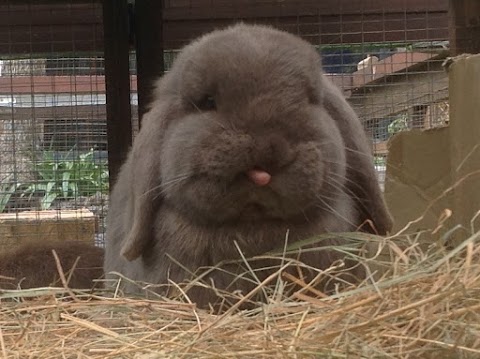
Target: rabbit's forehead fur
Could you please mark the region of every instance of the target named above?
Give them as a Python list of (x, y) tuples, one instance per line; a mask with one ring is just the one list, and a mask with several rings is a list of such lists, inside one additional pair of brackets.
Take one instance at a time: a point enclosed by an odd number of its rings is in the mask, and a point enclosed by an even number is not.
[[(344, 143), (335, 122), (324, 109), (322, 103), (322, 77), (319, 57), (309, 44), (289, 34), (261, 27), (236, 26), (227, 30), (208, 35), (190, 45), (180, 54), (169, 75), (160, 81), (159, 107), (162, 99), (177, 98), (177, 102), (169, 100), (165, 102), (177, 104), (167, 118), (157, 119), (151, 116), (150, 121), (165, 121), (159, 160), (162, 193), (167, 203), (193, 218), (220, 221), (245, 219), (252, 220), (304, 218), (308, 214), (332, 210), (332, 203), (338, 202), (346, 171)], [(260, 186), (245, 174), (253, 169), (258, 169), (272, 177), (267, 186)], [(202, 108), (202, 102), (209, 97), (215, 108)]]
[[(276, 117), (275, 121), (280, 121), (278, 114), (292, 112), (302, 109), (306, 103), (321, 104), (323, 92), (323, 82), (320, 57), (310, 44), (291, 34), (260, 25), (250, 26), (241, 24), (205, 35), (184, 48), (176, 59), (170, 72), (158, 81), (156, 95), (158, 101), (153, 101), (152, 108), (162, 104), (164, 99), (171, 104), (173, 96), (184, 108), (193, 107), (210, 95), (214, 99), (219, 110), (230, 115), (223, 118), (223, 122), (238, 126), (245, 126), (254, 121), (256, 127), (259, 122), (265, 122)], [(176, 117), (172, 115), (165, 118), (166, 122)]]
[(237, 106), (243, 102), (264, 94), (272, 96), (278, 96), (278, 105), (301, 102), (307, 99), (314, 101), (321, 101), (318, 97), (320, 87), (318, 73), (320, 69), (320, 58), (311, 45), (289, 34), (262, 27), (248, 27), (238, 26), (228, 30), (207, 35), (186, 48), (173, 71), (181, 71), (180, 81), (178, 90), (184, 98), (195, 101), (204, 96), (206, 92), (212, 95), (219, 95), (220, 106)]

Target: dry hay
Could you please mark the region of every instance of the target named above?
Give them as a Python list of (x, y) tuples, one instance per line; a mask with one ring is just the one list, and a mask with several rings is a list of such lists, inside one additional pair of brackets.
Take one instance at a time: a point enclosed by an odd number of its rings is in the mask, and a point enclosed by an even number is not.
[[(168, 358), (455, 358), (480, 358), (480, 231), (455, 248), (447, 250), (440, 245), (433, 244), (426, 248), (419, 246), (419, 236), (390, 239), (378, 239), (369, 235), (369, 241), (376, 240), (392, 258), (393, 263), (383, 263), (390, 270), (381, 278), (369, 280), (355, 288), (327, 297), (308, 288), (294, 298), (275, 299), (274, 294), (269, 303), (247, 311), (229, 311), (222, 315), (209, 314), (184, 301), (135, 299), (113, 296), (106, 293), (88, 294), (73, 290), (40, 288), (36, 289), (0, 292), (0, 354), (7, 358), (129, 358), (145, 359)], [(366, 260), (371, 269), (381, 267), (380, 255)]]

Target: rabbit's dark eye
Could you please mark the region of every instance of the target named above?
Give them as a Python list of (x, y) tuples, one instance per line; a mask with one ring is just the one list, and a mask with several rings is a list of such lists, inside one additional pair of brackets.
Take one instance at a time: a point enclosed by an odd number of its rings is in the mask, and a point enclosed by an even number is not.
[(215, 110), (216, 108), (216, 103), (214, 98), (212, 97), (214, 96), (205, 96), (197, 105), (197, 107), (201, 110), (208, 111)]

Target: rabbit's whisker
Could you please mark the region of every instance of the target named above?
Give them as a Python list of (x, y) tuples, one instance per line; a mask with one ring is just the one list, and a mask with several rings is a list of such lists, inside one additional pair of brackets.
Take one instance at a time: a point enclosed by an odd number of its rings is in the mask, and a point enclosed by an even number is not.
[(367, 196), (367, 193), (365, 189), (356, 182), (350, 179), (343, 176), (341, 176), (337, 174), (331, 174), (332, 177), (334, 177), (338, 178), (344, 182), (345, 183), (342, 183), (338, 180), (331, 178), (330, 179), (330, 180), (335, 181), (338, 185), (343, 187), (344, 190), (350, 192), (348, 193), (354, 196), (354, 198), (361, 199), (355, 193), (353, 190), (349, 189), (346, 183), (350, 184), (361, 192)]
[(317, 198), (323, 205), (322, 209), (323, 209), (328, 212), (342, 219), (347, 223), (354, 227), (356, 227), (356, 226), (352, 221), (345, 217), (335, 209), (322, 198), (324, 196), (317, 196)]
[(160, 190), (164, 191), (166, 187), (170, 187), (191, 177), (191, 175), (189, 174), (185, 174), (173, 178), (165, 182), (153, 187), (150, 189), (144, 192), (143, 195), (147, 195), (160, 189)]
[(361, 151), (347, 147), (345, 147), (345, 149), (347, 152), (351, 152), (356, 154), (359, 155), (363, 156), (367, 158), (371, 158), (373, 162), (373, 156), (369, 153), (365, 153), (362, 151)]

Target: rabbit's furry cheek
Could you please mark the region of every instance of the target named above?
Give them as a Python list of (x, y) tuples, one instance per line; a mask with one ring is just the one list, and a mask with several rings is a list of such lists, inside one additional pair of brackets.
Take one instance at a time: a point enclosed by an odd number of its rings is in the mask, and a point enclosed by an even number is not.
[[(285, 131), (286, 125), (281, 116), (270, 122), (268, 131), (261, 131), (257, 128), (230, 126), (217, 114), (198, 116), (188, 116), (172, 126), (167, 132), (162, 154), (162, 184), (166, 201), (184, 215), (195, 221), (225, 222), (243, 220), (252, 221), (270, 219), (290, 220), (326, 210), (340, 193), (343, 184), (345, 156), (341, 136), (332, 119), (319, 109), (304, 113), (307, 118), (299, 119), (297, 129)], [(251, 169), (258, 169), (272, 177), (266, 186), (259, 186), (246, 175)]]

